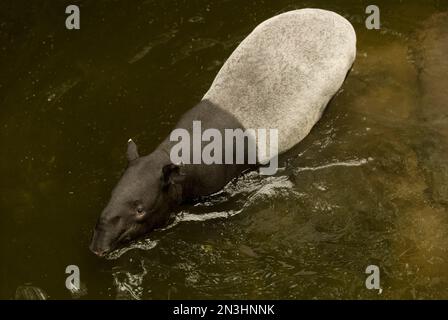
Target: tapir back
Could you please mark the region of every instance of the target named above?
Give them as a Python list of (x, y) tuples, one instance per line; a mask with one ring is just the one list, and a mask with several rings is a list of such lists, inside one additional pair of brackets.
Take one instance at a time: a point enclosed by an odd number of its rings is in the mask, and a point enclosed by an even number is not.
[(345, 18), (333, 12), (317, 9), (302, 9), (281, 14), (267, 20), (256, 27), (250, 35), (243, 40), (222, 67), (204, 98), (235, 116), (245, 128), (256, 128), (278, 129), (279, 153), (284, 152), (302, 140), (320, 118), (328, 102), (341, 86), (355, 58), (356, 52), (356, 36), (352, 26)]

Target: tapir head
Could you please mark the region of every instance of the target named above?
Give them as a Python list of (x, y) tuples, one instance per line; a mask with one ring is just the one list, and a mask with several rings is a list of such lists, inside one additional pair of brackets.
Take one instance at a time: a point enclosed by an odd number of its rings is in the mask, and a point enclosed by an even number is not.
[(182, 200), (182, 182), (184, 177), (180, 172), (180, 167), (170, 163), (166, 155), (161, 152), (156, 152), (144, 157), (139, 157), (135, 143), (129, 139), (127, 152), (128, 166), (112, 193), (109, 202), (101, 214), (95, 228), (90, 250), (100, 256), (145, 235), (154, 229), (165, 225), (169, 219), (171, 207)]

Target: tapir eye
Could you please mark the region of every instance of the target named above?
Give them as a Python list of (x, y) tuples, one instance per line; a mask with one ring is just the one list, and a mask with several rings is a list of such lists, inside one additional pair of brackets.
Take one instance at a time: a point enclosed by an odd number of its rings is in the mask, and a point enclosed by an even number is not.
[(144, 209), (140, 204), (138, 207), (137, 205), (136, 212), (139, 214), (143, 214), (144, 213)]

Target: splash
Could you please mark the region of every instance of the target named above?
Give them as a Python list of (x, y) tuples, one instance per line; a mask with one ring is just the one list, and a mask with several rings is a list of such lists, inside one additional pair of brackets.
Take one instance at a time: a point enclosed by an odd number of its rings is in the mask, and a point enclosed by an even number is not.
[(141, 272), (133, 273), (126, 271), (118, 271), (113, 273), (113, 281), (115, 286), (117, 290), (117, 299), (127, 299), (131, 298), (136, 300), (140, 300), (143, 294), (143, 288), (142, 284), (145, 276), (148, 272), (142, 259), (140, 263), (142, 270)]
[(314, 167), (302, 167), (297, 169), (296, 172), (309, 171), (314, 171), (335, 167), (341, 166), (342, 167), (355, 167), (364, 165), (368, 163), (369, 162), (374, 160), (374, 159), (370, 157), (366, 159), (355, 160), (351, 160), (339, 162), (336, 162), (323, 165)]
[(236, 181), (226, 185), (223, 190), (210, 196), (202, 202), (196, 204), (194, 208), (199, 208), (202, 212), (210, 207), (214, 207), (231, 202), (236, 206), (237, 210), (226, 210), (195, 214), (189, 211), (183, 211), (176, 215), (174, 222), (166, 228), (171, 228), (181, 222), (201, 222), (216, 219), (222, 219), (229, 218), (241, 213), (247, 208), (261, 201), (265, 201), (270, 198), (276, 197), (281, 195), (283, 197), (289, 194), (298, 194), (293, 190), (294, 185), (287, 176), (278, 176), (262, 177), (258, 172), (250, 172)]

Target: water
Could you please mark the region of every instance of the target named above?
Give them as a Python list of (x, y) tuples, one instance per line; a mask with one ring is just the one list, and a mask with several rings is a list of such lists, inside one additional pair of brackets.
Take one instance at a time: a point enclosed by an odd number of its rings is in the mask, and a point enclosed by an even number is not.
[[(2, 154), (0, 161), (0, 298), (11, 299), (25, 294), (17, 288), (40, 288), (49, 298), (120, 299), (233, 298), (448, 298), (448, 178), (447, 45), (448, 29), (445, 1), (376, 1), (381, 10), (381, 31), (367, 31), (364, 25), (366, 1), (142, 1), (130, 6), (127, 1), (81, 1), (81, 31), (67, 31), (64, 26), (66, 1), (8, 1), (0, 3), (0, 143)], [(173, 225), (111, 255), (108, 259), (99, 259), (88, 251), (92, 228), (125, 164), (126, 141), (131, 136), (146, 155), (167, 135), (177, 119), (203, 96), (225, 59), (255, 25), (279, 12), (303, 7), (320, 7), (341, 13), (353, 23), (359, 39), (357, 60), (346, 82), (308, 138), (281, 158), (281, 169), (274, 177), (246, 176), (195, 206), (185, 206)], [(365, 268), (372, 263), (380, 266), (383, 294), (365, 289)], [(65, 287), (65, 266), (75, 264), (81, 269), (82, 290), (71, 294)]]

